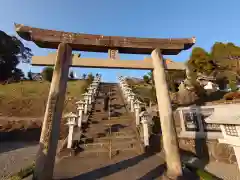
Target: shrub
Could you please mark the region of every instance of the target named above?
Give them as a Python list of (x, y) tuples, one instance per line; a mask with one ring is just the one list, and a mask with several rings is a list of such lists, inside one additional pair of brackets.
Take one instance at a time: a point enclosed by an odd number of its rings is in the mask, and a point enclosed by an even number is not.
[(27, 167), (22, 169), (17, 173), (10, 178), (10, 180), (20, 180), (25, 178), (31, 175), (31, 173), (32, 175), (35, 167), (35, 162), (33, 163)]
[(91, 73), (90, 72), (87, 76), (87, 79), (90, 85), (93, 81), (94, 79), (94, 77), (92, 73)]
[(232, 81), (229, 82), (229, 86), (232, 92), (233, 91), (237, 91), (238, 87), (237, 89), (237, 85), (236, 82)]
[(51, 82), (53, 74), (54, 69), (52, 68), (54, 67), (45, 67), (42, 72), (43, 79), (47, 81)]
[(145, 75), (143, 77), (144, 82), (148, 84), (150, 81), (150, 80), (149, 76)]
[(240, 99), (240, 92), (230, 92), (226, 94), (225, 94), (223, 98), (226, 100)]

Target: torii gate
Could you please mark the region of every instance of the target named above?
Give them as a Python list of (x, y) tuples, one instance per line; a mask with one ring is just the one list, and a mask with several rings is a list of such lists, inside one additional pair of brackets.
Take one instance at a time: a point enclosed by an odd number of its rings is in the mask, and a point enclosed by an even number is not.
[[(184, 65), (180, 63), (172, 63), (166, 64), (161, 55), (176, 55), (182, 51), (191, 48), (195, 43), (195, 38), (177, 39), (164, 39), (142, 38), (111, 36), (96, 35), (76, 33), (42, 29), (26, 26), (19, 24), (15, 24), (15, 29), (19, 36), (28, 41), (32, 41), (41, 48), (59, 49), (56, 54), (51, 54), (46, 57), (33, 56), (32, 61), (32, 65), (55, 65), (54, 71), (44, 118), (40, 141), (40, 149), (36, 161), (36, 166), (34, 174), (34, 179), (41, 180), (49, 180), (52, 178), (58, 140), (60, 125), (67, 82), (68, 78), (69, 66), (84, 67), (113, 68), (140, 69), (148, 69), (153, 70), (155, 84), (158, 104), (158, 108), (160, 113), (161, 125), (163, 137), (163, 145), (165, 152), (167, 168), (167, 175), (174, 178), (182, 176), (182, 168), (178, 150), (178, 142), (173, 120), (173, 114), (166, 80), (165, 69), (185, 69)], [(89, 58), (82, 58), (76, 55), (72, 55), (72, 50), (95, 52), (109, 52), (109, 59), (104, 60)], [(151, 54), (151, 58), (147, 58), (141, 61), (131, 60), (120, 61), (118, 53), (140, 54)]]

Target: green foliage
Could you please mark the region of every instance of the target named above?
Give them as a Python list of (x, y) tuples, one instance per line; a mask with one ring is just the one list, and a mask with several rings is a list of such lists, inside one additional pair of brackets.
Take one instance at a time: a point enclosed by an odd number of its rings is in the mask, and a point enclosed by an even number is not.
[(196, 167), (191, 164), (184, 164), (184, 166), (188, 168), (190, 171), (194, 173), (202, 179), (200, 180), (213, 180), (217, 178), (210, 173), (202, 169)]
[(166, 71), (166, 76), (167, 82), (169, 89), (171, 92), (175, 92), (178, 91), (178, 87), (179, 81), (181, 81), (185, 79), (186, 78), (186, 74), (185, 71), (173, 70), (175, 71)]
[(35, 167), (35, 163), (32, 163), (31, 165), (27, 167), (22, 169), (17, 173), (10, 178), (10, 180), (21, 180), (31, 175), (31, 173), (32, 175)]
[(82, 75), (82, 79), (86, 79), (87, 75), (85, 73)]
[(191, 66), (191, 71), (198, 73), (200, 73), (208, 75), (212, 73), (216, 68), (216, 64), (214, 62), (211, 58), (210, 54), (203, 49), (199, 47), (194, 47), (196, 48), (193, 48), (189, 61), (187, 63), (188, 66)]
[(144, 82), (148, 84), (150, 81), (150, 80), (149, 76), (145, 75), (143, 77)]
[(229, 87), (231, 90), (232, 91), (237, 91), (238, 90), (237, 85), (238, 84), (234, 81), (230, 81), (229, 83)]
[(12, 71), (12, 74), (13, 80), (18, 81), (22, 79), (23, 77), (24, 79), (24, 74), (22, 70), (17, 68), (13, 68), (15, 69)]
[(32, 72), (30, 70), (27, 75), (29, 80), (33, 80), (32, 76)]
[(232, 43), (228, 43), (226, 44), (218, 42), (216, 42), (213, 46), (211, 50), (211, 57), (216, 63), (221, 70), (231, 70), (235, 69), (237, 64), (239, 60), (240, 54), (240, 47), (236, 46)]
[(16, 80), (22, 77), (23, 73), (17, 68), (16, 67), (20, 62), (20, 61), (24, 62), (29, 63), (32, 56), (32, 54), (31, 49), (28, 48), (24, 46), (22, 42), (14, 36), (10, 36), (5, 33), (6, 32), (0, 31), (0, 81), (5, 81), (11, 78)]
[(45, 67), (42, 72), (43, 79), (47, 81), (51, 82), (53, 74), (54, 69), (52, 68), (54, 67)]
[(193, 49), (191, 56), (188, 62), (187, 63), (191, 69), (192, 72), (197, 74), (198, 73), (209, 75), (216, 77), (218, 85), (222, 87), (221, 88), (225, 87), (228, 82), (230, 84), (229, 85), (233, 91), (236, 90), (236, 84), (239, 78), (240, 72), (240, 47), (236, 46), (232, 43), (227, 43), (225, 44), (220, 42), (216, 42), (212, 47), (210, 53), (206, 52), (204, 49), (197, 47)]
[(93, 74), (91, 73), (90, 72), (87, 76), (87, 81), (88, 79), (89, 84), (93, 82), (94, 78)]

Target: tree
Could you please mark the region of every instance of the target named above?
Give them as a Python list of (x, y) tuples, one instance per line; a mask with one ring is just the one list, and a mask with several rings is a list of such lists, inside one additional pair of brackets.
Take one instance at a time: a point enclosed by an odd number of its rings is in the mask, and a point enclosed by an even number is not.
[(15, 68), (12, 73), (12, 77), (14, 81), (19, 81), (23, 79), (24, 78), (24, 74), (22, 70), (17, 68)]
[(190, 56), (190, 58), (187, 63), (188, 66), (191, 66), (191, 71), (196, 72), (194, 73), (199, 73), (207, 75), (211, 74), (216, 68), (217, 66), (215, 62), (212, 59), (209, 53), (207, 52), (203, 49), (199, 47), (194, 47)]
[(33, 80), (32, 76), (32, 72), (30, 70), (27, 75), (29, 80)]
[(148, 75), (144, 75), (143, 78), (144, 82), (148, 84), (150, 81), (150, 79)]
[(215, 74), (217, 75), (215, 75), (218, 80), (223, 79), (219, 82), (223, 82), (226, 78), (232, 88), (230, 89), (235, 90), (236, 88), (237, 80), (239, 79), (240, 69), (240, 47), (236, 46), (232, 43), (229, 43), (225, 44), (220, 42), (216, 42), (213, 46), (210, 53), (211, 57), (211, 59), (213, 59), (217, 65), (217, 71)]
[(53, 74), (54, 69), (52, 68), (54, 67), (45, 67), (42, 72), (43, 78), (45, 80), (51, 82)]
[(82, 79), (86, 79), (87, 74), (86, 76), (85, 72), (82, 76)]
[[(9, 78), (16, 79), (23, 75), (20, 70), (20, 69), (15, 68), (20, 62), (29, 63), (32, 56), (33, 55), (30, 48), (25, 47), (21, 41), (14, 36), (10, 36), (5, 33), (6, 32), (0, 31), (0, 81), (5, 81), (9, 79)], [(13, 77), (16, 76), (18, 77)]]
[(153, 86), (154, 84), (154, 78), (153, 71), (150, 71), (148, 74), (150, 80), (152, 84)]
[(94, 79), (94, 77), (92, 73), (90, 73), (87, 75), (87, 79), (90, 84)]
[(69, 75), (70, 77), (70, 79), (74, 79), (74, 72), (72, 70)]
[(177, 70), (167, 70), (166, 73), (166, 77), (168, 86), (170, 91), (174, 92), (178, 91), (178, 87), (180, 83), (180, 81), (182, 81), (186, 78), (186, 74), (185, 71)]

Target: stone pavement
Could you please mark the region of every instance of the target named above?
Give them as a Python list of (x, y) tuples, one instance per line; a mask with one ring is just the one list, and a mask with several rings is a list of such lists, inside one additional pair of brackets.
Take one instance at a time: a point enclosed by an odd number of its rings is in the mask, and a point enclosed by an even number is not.
[(0, 147), (0, 180), (8, 179), (5, 177), (11, 174), (16, 173), (22, 169), (20, 168), (28, 167), (26, 166), (31, 165), (34, 160), (38, 149), (38, 145), (37, 144), (22, 142), (1, 142)]
[(141, 180), (148, 179), (159, 179), (163, 172), (165, 167), (164, 162), (159, 156), (153, 155), (152, 156), (144, 154), (140, 155), (136, 155), (135, 153), (126, 152), (114, 157), (110, 160), (107, 156), (91, 157), (86, 158), (72, 157), (63, 159), (61, 163), (57, 164), (55, 168), (55, 174), (54, 179), (75, 180), (94, 180), (98, 179), (111, 180), (126, 179), (133, 180), (137, 179)]
[(218, 162), (210, 162), (210, 163), (206, 165), (205, 170), (206, 170), (211, 173), (215, 175), (220, 178), (224, 179), (225, 180), (240, 180), (240, 172), (237, 166), (238, 165), (233, 164), (229, 164)]

